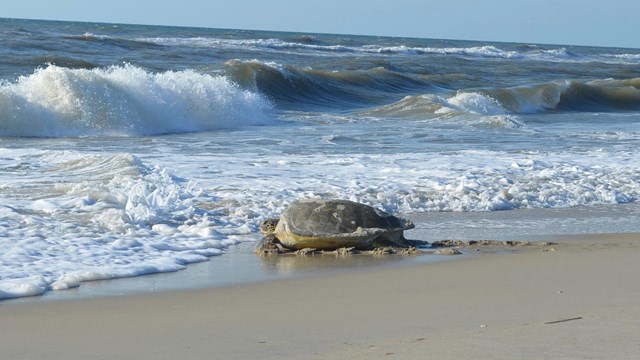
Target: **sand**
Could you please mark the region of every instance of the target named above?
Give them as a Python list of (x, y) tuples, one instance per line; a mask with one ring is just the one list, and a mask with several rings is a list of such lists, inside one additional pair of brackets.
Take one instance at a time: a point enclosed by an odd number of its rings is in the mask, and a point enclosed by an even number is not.
[(405, 266), (377, 267), (309, 277), (198, 290), (32, 303), (0, 302), (0, 359), (14, 360), (23, 359), (271, 359), (638, 359), (640, 350), (640, 234), (582, 236), (564, 239), (552, 247), (521, 248), (515, 253), (482, 253), (455, 258), (451, 261)]

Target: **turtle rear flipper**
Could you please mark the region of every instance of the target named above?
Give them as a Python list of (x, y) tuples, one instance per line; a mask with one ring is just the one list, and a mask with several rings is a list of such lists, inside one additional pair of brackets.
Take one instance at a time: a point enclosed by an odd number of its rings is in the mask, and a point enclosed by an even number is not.
[(388, 235), (390, 234), (384, 234), (375, 238), (371, 242), (371, 248), (377, 248), (392, 247), (407, 248), (413, 246), (413, 244), (402, 236), (391, 238)]

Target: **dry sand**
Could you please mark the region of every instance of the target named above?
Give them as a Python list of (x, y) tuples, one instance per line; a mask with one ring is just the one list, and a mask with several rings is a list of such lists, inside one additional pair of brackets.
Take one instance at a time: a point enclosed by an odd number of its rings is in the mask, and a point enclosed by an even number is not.
[(0, 302), (0, 360), (30, 359), (337, 359), (638, 359), (640, 355), (640, 234), (619, 235), (595, 235), (563, 240), (551, 250), (533, 247), (514, 254), (484, 253), (449, 261), (402, 267), (384, 267), (306, 278), (243, 285), (213, 289), (118, 297), (30, 303)]

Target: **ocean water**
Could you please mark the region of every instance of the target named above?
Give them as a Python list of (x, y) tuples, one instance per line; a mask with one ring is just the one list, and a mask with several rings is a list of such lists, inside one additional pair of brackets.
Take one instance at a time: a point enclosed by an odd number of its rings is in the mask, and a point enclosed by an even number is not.
[[(277, 216), (288, 203), (298, 198), (342, 198), (363, 202), (393, 213), (420, 214), (434, 222), (421, 232), (435, 237), (510, 236), (545, 233), (640, 231), (637, 203), (640, 196), (640, 49), (629, 49), (310, 34), (0, 19), (0, 299), (36, 295), (80, 286), (83, 282), (181, 270), (190, 264), (225, 257), (227, 262), (260, 238), (257, 227), (262, 219)], [(591, 214), (579, 218), (552, 215), (565, 209)]]

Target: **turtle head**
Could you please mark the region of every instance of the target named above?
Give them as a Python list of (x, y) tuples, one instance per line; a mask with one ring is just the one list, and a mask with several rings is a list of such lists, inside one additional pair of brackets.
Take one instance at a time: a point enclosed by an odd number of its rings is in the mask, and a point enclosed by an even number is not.
[(270, 218), (272, 219), (267, 219), (261, 222), (259, 228), (261, 233), (265, 235), (270, 235), (275, 233), (276, 227), (279, 221), (279, 219), (275, 218)]

